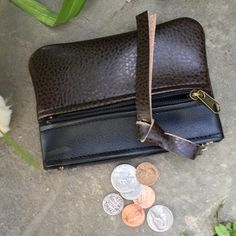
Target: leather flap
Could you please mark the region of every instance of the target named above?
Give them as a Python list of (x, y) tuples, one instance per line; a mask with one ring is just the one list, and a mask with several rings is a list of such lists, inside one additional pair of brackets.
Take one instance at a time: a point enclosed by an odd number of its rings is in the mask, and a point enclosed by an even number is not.
[[(134, 99), (135, 95), (135, 84), (137, 49), (137, 31), (128, 33), (80, 42), (52, 45), (43, 47), (37, 50), (32, 56), (30, 60), (29, 66), (35, 90), (37, 103), (38, 120), (49, 116), (87, 109)], [(181, 18), (158, 25), (155, 38), (155, 45), (153, 75), (153, 94), (157, 94), (190, 88), (201, 88), (211, 92), (211, 86), (208, 73), (205, 48), (205, 39), (203, 30), (201, 26), (197, 21), (187, 18)]]

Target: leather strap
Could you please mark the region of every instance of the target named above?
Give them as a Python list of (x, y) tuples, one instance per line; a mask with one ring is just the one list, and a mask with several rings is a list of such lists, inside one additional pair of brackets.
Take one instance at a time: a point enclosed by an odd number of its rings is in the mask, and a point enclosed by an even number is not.
[(148, 143), (150, 144), (159, 146), (166, 150), (188, 158), (195, 159), (196, 155), (200, 154), (202, 152), (203, 146), (194, 143), (188, 140), (173, 134), (168, 133), (164, 132), (153, 117), (152, 112), (152, 73), (153, 69), (154, 47), (155, 40), (156, 20), (156, 14), (150, 15), (149, 12), (144, 12), (136, 17), (137, 25), (137, 41), (138, 39), (137, 48), (137, 57), (136, 80), (136, 96), (137, 124), (139, 139), (142, 142)]

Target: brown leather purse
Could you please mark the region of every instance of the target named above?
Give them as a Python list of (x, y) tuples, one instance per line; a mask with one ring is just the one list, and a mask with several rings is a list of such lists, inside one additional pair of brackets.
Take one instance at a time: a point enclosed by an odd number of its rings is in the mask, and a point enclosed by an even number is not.
[(200, 24), (194, 20), (187, 18), (176, 19), (156, 26), (156, 15), (150, 15), (147, 11), (137, 16), (137, 31), (86, 41), (46, 46), (39, 49), (32, 55), (29, 66), (36, 94), (38, 116), (43, 154), (44, 168), (119, 158), (125, 158), (169, 151), (188, 158), (193, 159), (205, 149), (206, 143), (223, 140), (223, 134), (218, 113), (220, 107), (213, 97), (212, 89), (209, 77), (206, 57), (204, 32)]

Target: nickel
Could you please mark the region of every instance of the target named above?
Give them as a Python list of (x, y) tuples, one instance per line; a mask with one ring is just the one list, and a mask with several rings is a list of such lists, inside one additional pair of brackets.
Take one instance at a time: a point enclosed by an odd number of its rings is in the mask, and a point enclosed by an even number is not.
[(123, 198), (127, 200), (133, 200), (139, 198), (142, 193), (144, 188), (143, 185), (140, 184), (136, 187), (137, 188), (129, 192), (125, 193), (120, 193)]
[(172, 227), (173, 223), (173, 215), (169, 208), (165, 206), (161, 205), (155, 205), (148, 211), (147, 218), (147, 222), (151, 229), (157, 232), (164, 232), (168, 230)]
[(112, 185), (118, 192), (125, 193), (130, 192), (136, 189), (140, 184), (137, 180), (136, 177), (136, 169), (132, 166), (127, 164), (124, 164), (117, 166), (113, 171), (111, 175), (111, 181)]

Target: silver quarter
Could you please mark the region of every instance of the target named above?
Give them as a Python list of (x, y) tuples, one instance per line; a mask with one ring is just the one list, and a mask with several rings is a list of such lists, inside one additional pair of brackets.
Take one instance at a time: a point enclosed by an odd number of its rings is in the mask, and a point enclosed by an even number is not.
[(150, 228), (155, 231), (158, 232), (164, 232), (168, 230), (172, 227), (174, 219), (172, 213), (168, 207), (161, 205), (156, 205), (149, 209), (147, 216), (147, 222)]
[(113, 171), (111, 175), (111, 181), (112, 185), (118, 192), (125, 193), (130, 192), (136, 189), (140, 184), (137, 180), (136, 177), (136, 169), (132, 166), (127, 164), (124, 164), (117, 166)]
[(127, 200), (135, 200), (140, 197), (143, 191), (143, 185), (139, 184), (135, 189), (129, 192), (125, 193), (120, 193), (123, 198)]
[(110, 215), (117, 215), (121, 212), (124, 207), (124, 201), (122, 197), (118, 194), (114, 193), (109, 193), (103, 200), (103, 201), (102, 205), (105, 212)]

